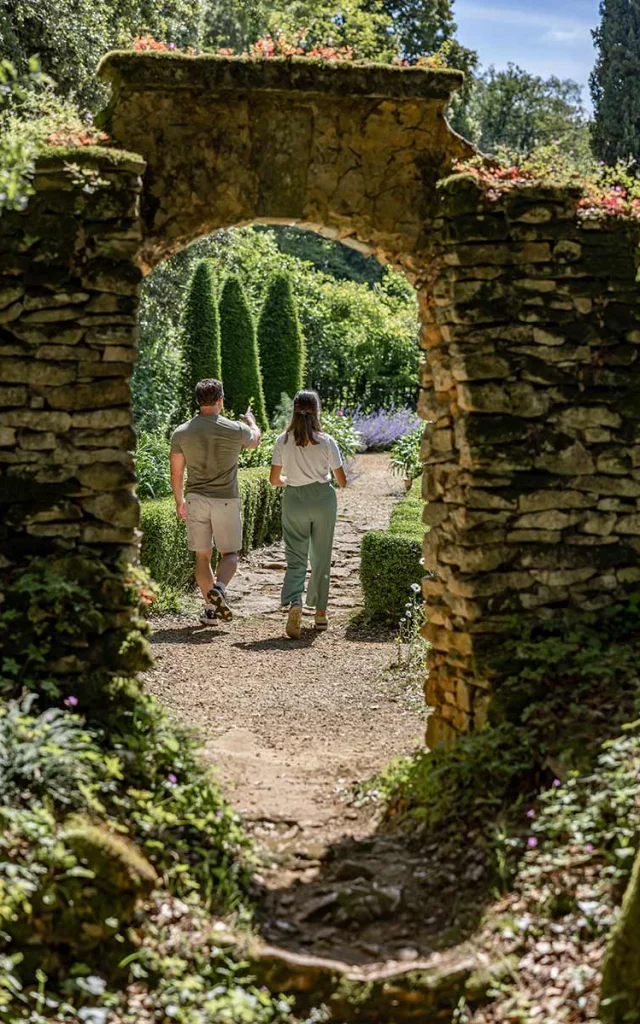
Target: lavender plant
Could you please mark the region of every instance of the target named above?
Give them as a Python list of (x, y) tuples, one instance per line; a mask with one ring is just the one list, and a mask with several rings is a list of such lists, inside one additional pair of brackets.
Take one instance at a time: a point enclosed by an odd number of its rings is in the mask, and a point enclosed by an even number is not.
[(360, 436), (360, 450), (364, 451), (369, 449), (382, 450), (390, 449), (396, 441), (414, 431), (420, 426), (421, 420), (413, 410), (407, 407), (397, 407), (392, 404), (389, 408), (381, 408), (374, 412), (363, 412), (360, 406), (348, 414), (351, 418), (353, 427)]

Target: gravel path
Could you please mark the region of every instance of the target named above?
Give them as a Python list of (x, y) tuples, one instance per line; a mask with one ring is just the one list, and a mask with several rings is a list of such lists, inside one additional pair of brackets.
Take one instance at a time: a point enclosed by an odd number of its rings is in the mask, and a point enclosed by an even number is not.
[(147, 686), (167, 707), (201, 730), (207, 753), (218, 768), (230, 798), (239, 811), (256, 820), (295, 821), (312, 828), (333, 821), (339, 832), (343, 824), (344, 805), (337, 799), (336, 790), (372, 773), (395, 755), (416, 746), (424, 729), (416, 701), (407, 701), (384, 671), (395, 656), (391, 635), (356, 630), (349, 624), (362, 601), (358, 575), (360, 539), (365, 530), (386, 527), (391, 508), (402, 492), (402, 483), (390, 475), (386, 455), (358, 456), (354, 486), (339, 494), (339, 515), (334, 554), (330, 630), (316, 635), (312, 617), (305, 615), (302, 639), (294, 642), (284, 635), (279, 595), (285, 561), (281, 544), (255, 552), (243, 563), (232, 585), (234, 621), (229, 627), (203, 628), (184, 616), (157, 620), (153, 638), (156, 666), (147, 676)]

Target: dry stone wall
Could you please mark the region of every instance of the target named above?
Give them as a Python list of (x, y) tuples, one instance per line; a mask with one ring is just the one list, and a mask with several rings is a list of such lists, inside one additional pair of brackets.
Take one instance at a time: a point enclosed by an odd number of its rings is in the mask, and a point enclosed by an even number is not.
[(328, 228), (402, 263), (418, 283), (425, 355), (420, 410), (429, 423), (425, 435), (426, 567), (427, 636), (434, 646), (426, 700), (437, 709), (430, 720), (428, 743), (447, 741), (486, 722), (499, 672), (496, 658), (515, 623), (574, 611), (593, 614), (640, 588), (640, 333), (636, 272), (637, 228), (623, 222), (580, 218), (577, 193), (526, 186), (499, 197), (483, 191), (474, 177), (455, 175), (436, 192), (436, 181), (468, 147), (448, 129), (442, 113), (456, 75), (371, 68), (331, 68), (293, 62), (253, 63), (126, 54), (108, 58), (103, 70), (116, 86), (109, 116), (118, 141), (141, 151), (141, 156), (111, 149), (49, 150), (40, 163), (28, 209), (0, 219), (0, 566), (5, 596), (38, 555), (91, 584), (101, 609), (100, 627), (89, 624), (85, 649), (57, 656), (51, 670), (90, 682), (96, 671), (136, 671), (146, 658), (131, 642), (132, 613), (125, 600), (125, 563), (136, 555), (138, 521), (129, 382), (134, 360), (140, 263), (149, 265), (192, 237), (241, 220), (290, 218)]
[(424, 437), (426, 521), (425, 564), (434, 574), (424, 581), (428, 623), (424, 635), (433, 643), (432, 666), (426, 688), (427, 702), (437, 709), (429, 724), (429, 744), (446, 741), (486, 722), (501, 644), (517, 623), (572, 610), (595, 613), (640, 587), (640, 290), (636, 283), (637, 226), (611, 219), (581, 219), (577, 192), (524, 187), (498, 197), (486, 193), (471, 175), (450, 178), (443, 188), (440, 214), (434, 224), (434, 258), (421, 290), (423, 366), (421, 413), (429, 422)]
[[(88, 575), (82, 560), (87, 555), (103, 568), (90, 582), (106, 616), (89, 644), (94, 662), (122, 669), (118, 648), (132, 624), (122, 589), (113, 583), (135, 554), (139, 516), (132, 451), (134, 447), (129, 382), (135, 358), (136, 315), (141, 274), (134, 261), (141, 239), (138, 211), (144, 161), (131, 154), (89, 149), (51, 152), (40, 161), (34, 181), (35, 190), (24, 213), (5, 213), (0, 220), (0, 566), (5, 594), (38, 557), (51, 560), (63, 574), (75, 558), (73, 576)], [(82, 665), (76, 650), (56, 666), (60, 678)], [(66, 623), (60, 622), (61, 654)]]

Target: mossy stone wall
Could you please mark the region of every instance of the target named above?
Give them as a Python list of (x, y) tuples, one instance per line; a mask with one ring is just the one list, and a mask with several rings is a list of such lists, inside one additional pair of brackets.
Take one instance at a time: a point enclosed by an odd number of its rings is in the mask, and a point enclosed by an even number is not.
[(252, 62), (121, 53), (107, 58), (102, 71), (115, 85), (108, 117), (115, 140), (143, 154), (101, 149), (51, 150), (40, 161), (28, 209), (0, 219), (0, 565), (7, 593), (36, 556), (73, 566), (97, 556), (103, 567), (94, 584), (101, 603), (100, 642), (92, 635), (87, 650), (55, 662), (57, 674), (93, 678), (98, 654), (102, 671), (121, 671), (125, 648), (129, 673), (146, 663), (144, 650), (121, 642), (135, 623), (111, 582), (137, 552), (139, 508), (135, 493), (129, 379), (135, 356), (135, 330), (141, 270), (197, 235), (246, 220), (288, 219), (320, 227), (402, 265), (419, 287), (425, 359), (420, 410), (429, 423), (424, 442), (426, 513), (426, 635), (434, 646), (426, 700), (437, 709), (429, 724), (428, 743), (446, 742), (488, 720), (495, 683), (507, 670), (501, 639), (527, 620), (570, 612), (593, 616), (640, 586), (640, 380), (636, 227), (617, 220), (582, 218), (576, 192), (523, 186), (501, 196), (482, 191), (473, 177), (461, 175), (435, 185), (470, 148), (447, 127), (443, 107), (459, 75), (385, 68), (331, 67), (300, 61)]
[(445, 741), (483, 724), (492, 712), (492, 685), (508, 672), (500, 639), (539, 617), (596, 614), (640, 589), (640, 292), (635, 279), (639, 226), (613, 218), (588, 218), (579, 210), (579, 192), (527, 186), (497, 196), (483, 190), (473, 176), (456, 175), (443, 184), (440, 212), (435, 224), (433, 260), (421, 287), (423, 367), (420, 412), (430, 422), (425, 433), (423, 491), (428, 532), (424, 546), (425, 565), (434, 575), (424, 581), (428, 623), (424, 635), (433, 643), (432, 666), (426, 689), (428, 703), (437, 709), (429, 725), (429, 743)]

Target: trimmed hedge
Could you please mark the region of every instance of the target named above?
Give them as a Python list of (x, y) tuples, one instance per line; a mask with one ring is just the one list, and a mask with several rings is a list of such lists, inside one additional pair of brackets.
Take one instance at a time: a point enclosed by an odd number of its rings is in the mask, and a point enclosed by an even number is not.
[(411, 584), (419, 584), (425, 572), (421, 564), (422, 542), (425, 530), (422, 520), (423, 502), (420, 496), (420, 482), (416, 481), (408, 495), (395, 506), (392, 512), (388, 530), (367, 532), (362, 539), (360, 576), (365, 598), (365, 614), (368, 620), (395, 624), (399, 622), (412, 595)]
[(291, 398), (303, 387), (304, 363), (304, 344), (289, 273), (275, 273), (269, 282), (258, 326), (257, 335), (267, 414), (271, 422), (284, 392)]
[(179, 421), (183, 422), (191, 418), (196, 411), (195, 387), (199, 380), (207, 378), (221, 379), (221, 356), (220, 325), (215, 284), (213, 261), (204, 258), (197, 265), (188, 286), (182, 321), (181, 377), (179, 395)]
[[(193, 583), (194, 554), (187, 547), (186, 525), (177, 518), (173, 497), (143, 502), (141, 508), (142, 540), (140, 558), (142, 564), (158, 584), (184, 590)], [(272, 487), (268, 481), (268, 469), (259, 468), (239, 471), (239, 489), (242, 502), (243, 522), (243, 553), (277, 539), (281, 536), (281, 489)]]
[(261, 430), (268, 427), (258, 349), (255, 327), (244, 289), (237, 274), (232, 274), (225, 280), (219, 302), (221, 341), (222, 378), (224, 386), (226, 408), (238, 416), (242, 415), (250, 404)]

